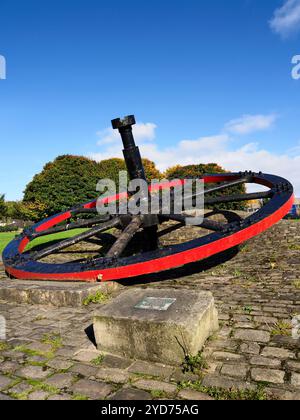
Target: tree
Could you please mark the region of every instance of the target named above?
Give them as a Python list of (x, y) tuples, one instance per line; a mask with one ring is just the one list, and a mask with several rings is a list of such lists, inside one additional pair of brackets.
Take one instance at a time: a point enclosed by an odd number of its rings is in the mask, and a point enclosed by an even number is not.
[(5, 201), (5, 195), (3, 194), (1, 195), (0, 196), (0, 218), (4, 218), (6, 216), (7, 210), (6, 204)]
[[(216, 163), (210, 163), (208, 164), (203, 164), (183, 166), (178, 165), (174, 167), (170, 168), (166, 171), (166, 178), (171, 180), (177, 179), (200, 178), (205, 174), (222, 173), (228, 172)], [(243, 184), (231, 187), (225, 190), (209, 194), (204, 197), (209, 198), (216, 197), (224, 195), (243, 194), (246, 192), (245, 186)], [(207, 207), (228, 210), (244, 210), (247, 206), (247, 202), (241, 202), (239, 203), (235, 203), (221, 204), (213, 206), (209, 206)], [(215, 184), (208, 185), (211, 187), (215, 186)]]
[(149, 182), (150, 181), (155, 179), (160, 180), (163, 178), (163, 174), (157, 169), (155, 163), (152, 161), (146, 158), (145, 158), (143, 159), (142, 160), (145, 171), (146, 177), (147, 178)]
[(27, 205), (35, 205), (35, 214), (41, 216), (48, 216), (68, 209), (80, 203), (84, 203), (97, 198), (96, 186), (99, 179), (99, 165), (94, 161), (85, 157), (66, 155), (57, 157), (53, 162), (46, 164), (41, 173), (37, 174), (25, 189), (23, 202)]
[[(25, 189), (23, 202), (19, 210), (23, 214), (28, 218), (35, 221), (73, 207), (73, 206), (87, 202), (97, 198), (99, 194), (96, 189), (98, 181), (102, 179), (112, 179), (118, 186), (119, 176), (119, 172), (126, 170), (124, 159), (113, 158), (99, 162), (80, 156), (64, 155), (58, 157), (52, 162), (46, 164), (41, 173), (37, 174)], [(160, 177), (160, 173), (156, 168), (154, 163), (144, 158), (146, 174), (149, 180)]]
[[(110, 159), (101, 161), (98, 163), (99, 167), (99, 175), (100, 179), (104, 179), (104, 178), (113, 180), (118, 187), (119, 183), (119, 171), (126, 171), (126, 165), (124, 159), (116, 158), (112, 158)], [(158, 169), (156, 168), (155, 163), (147, 159), (142, 159), (143, 164), (145, 171), (146, 177), (149, 182), (154, 179), (161, 179), (162, 175)]]

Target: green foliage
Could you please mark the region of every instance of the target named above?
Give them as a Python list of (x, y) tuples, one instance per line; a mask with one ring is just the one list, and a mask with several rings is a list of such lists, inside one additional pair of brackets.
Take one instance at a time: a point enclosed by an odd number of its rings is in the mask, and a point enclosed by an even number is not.
[(300, 281), (298, 280), (297, 280), (293, 282), (293, 284), (296, 289), (300, 289)]
[(246, 314), (251, 315), (252, 311), (253, 313), (253, 308), (250, 306), (245, 306), (243, 309), (243, 310)]
[(119, 172), (122, 171), (126, 171), (126, 167), (125, 162), (123, 159), (115, 158), (110, 159), (104, 160), (98, 163), (98, 181), (101, 179), (108, 179), (113, 180), (116, 184), (117, 187), (119, 187)]
[[(226, 171), (216, 163), (210, 163), (208, 164), (201, 164), (184, 166), (180, 166), (180, 165), (170, 168), (166, 171), (166, 178), (171, 179), (169, 180), (176, 179), (201, 178), (205, 174), (211, 174), (215, 173), (217, 174), (226, 173)], [(216, 192), (206, 195), (206, 198), (210, 198), (217, 197), (225, 195), (242, 194), (246, 192), (245, 185), (238, 185), (222, 191)], [(211, 207), (222, 210), (244, 210), (247, 204), (245, 201), (241, 203), (232, 203), (222, 204), (216, 205)], [(209, 189), (217, 185), (215, 184), (209, 184)], [(207, 206), (208, 208), (211, 206)]]
[(3, 351), (8, 349), (9, 348), (8, 344), (4, 342), (0, 342), (0, 351)]
[(154, 179), (160, 180), (163, 178), (163, 174), (157, 169), (154, 162), (149, 160), (150, 159), (142, 159), (143, 165), (144, 167), (147, 180), (150, 181)]
[(72, 400), (77, 401), (87, 401), (88, 399), (89, 398), (83, 395), (77, 394), (73, 396), (72, 399)]
[(90, 305), (91, 304), (99, 304), (107, 302), (109, 298), (108, 294), (104, 293), (100, 291), (98, 291), (94, 294), (90, 295), (86, 298), (83, 301), (83, 305), (86, 306)]
[[(124, 160), (119, 158), (111, 158), (113, 159), (104, 160), (98, 163), (99, 169), (99, 179), (110, 179), (114, 181), (118, 188), (119, 184), (119, 171), (126, 171), (126, 166)], [(162, 175), (156, 167), (154, 162), (147, 159), (142, 159), (143, 164), (145, 171), (146, 177), (149, 182), (153, 179), (162, 179)]]
[(151, 393), (152, 398), (156, 400), (161, 399), (167, 399), (167, 393), (163, 391), (159, 390), (152, 390)]
[(30, 202), (22, 202), (18, 207), (19, 214), (19, 218), (26, 221), (32, 221), (36, 222), (48, 216), (47, 206), (46, 203), (44, 203), (38, 200)]
[(298, 251), (300, 251), (300, 245), (298, 244), (293, 244), (289, 246), (289, 250)]
[[(55, 214), (70, 208), (80, 203), (84, 203), (97, 198), (99, 194), (96, 189), (97, 183), (102, 179), (110, 179), (114, 181), (118, 188), (119, 182), (119, 171), (126, 171), (125, 162), (121, 159), (115, 158), (98, 162), (92, 160), (81, 156), (64, 155), (56, 158), (53, 162), (46, 164), (41, 173), (37, 174), (25, 189), (23, 202), (16, 207), (22, 219), (36, 221), (48, 216)], [(154, 163), (144, 158), (146, 174), (150, 180), (154, 178), (160, 178), (160, 173), (155, 167)]]
[(207, 394), (216, 400), (252, 400), (250, 401), (259, 400), (267, 400), (271, 399), (267, 396), (263, 386), (259, 386), (253, 390), (240, 390), (232, 388), (233, 389), (225, 389), (213, 387), (208, 387), (202, 386), (200, 381), (194, 382), (188, 381), (190, 382), (181, 382), (179, 385), (179, 389), (190, 389)]
[(18, 227), (15, 225), (8, 225), (6, 226), (0, 226), (0, 233), (14, 232), (18, 231)]
[(91, 363), (95, 366), (99, 366), (103, 363), (104, 357), (104, 355), (100, 354), (102, 355), (100, 355), (96, 358), (91, 361)]
[(34, 177), (34, 179), (27, 185), (24, 195), (24, 203), (33, 206), (33, 210), (37, 210), (37, 214), (30, 215), (33, 221), (38, 215), (38, 218), (54, 214), (72, 207), (79, 203), (83, 203), (91, 200), (97, 198), (96, 186), (99, 179), (99, 169), (98, 164), (94, 161), (85, 157), (66, 155), (57, 157), (53, 162), (46, 164), (42, 172)]
[(54, 352), (58, 350), (58, 349), (62, 347), (62, 338), (60, 334), (58, 333), (48, 333), (50, 334), (45, 334), (42, 339), (42, 343), (50, 345), (52, 347), (52, 351)]
[(189, 372), (196, 373), (208, 367), (207, 363), (204, 357), (200, 351), (197, 355), (193, 356), (189, 354), (186, 355), (184, 361), (182, 365), (183, 371), (185, 373)]
[(4, 218), (6, 216), (7, 210), (6, 204), (5, 201), (5, 195), (3, 194), (1, 195), (0, 196), (0, 218)]
[(291, 327), (292, 329), (291, 324), (288, 323), (284, 321), (277, 321), (279, 322), (275, 323), (271, 331), (271, 336), (292, 336)]

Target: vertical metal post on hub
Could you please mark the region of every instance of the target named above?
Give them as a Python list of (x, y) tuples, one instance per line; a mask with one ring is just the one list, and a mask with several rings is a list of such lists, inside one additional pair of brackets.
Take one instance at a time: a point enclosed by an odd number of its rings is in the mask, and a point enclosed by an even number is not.
[[(124, 147), (123, 153), (129, 176), (131, 180), (140, 179), (147, 181), (145, 172), (142, 161), (141, 155), (139, 149), (136, 145), (133, 135), (132, 128), (136, 123), (134, 115), (124, 117), (112, 120), (112, 125), (113, 129), (118, 129), (121, 136)], [(157, 249), (158, 245), (158, 239), (157, 235), (158, 229), (158, 217), (155, 215), (143, 215), (142, 217), (144, 229), (144, 236), (143, 251), (149, 251)]]
[(136, 146), (132, 130), (132, 126), (136, 124), (135, 116), (131, 115), (126, 117), (122, 119), (119, 118), (112, 121), (112, 125), (113, 129), (118, 129), (120, 133), (124, 147), (123, 153), (130, 178), (131, 180), (136, 179), (141, 179), (146, 180), (145, 170), (144, 169), (140, 152), (138, 147)]

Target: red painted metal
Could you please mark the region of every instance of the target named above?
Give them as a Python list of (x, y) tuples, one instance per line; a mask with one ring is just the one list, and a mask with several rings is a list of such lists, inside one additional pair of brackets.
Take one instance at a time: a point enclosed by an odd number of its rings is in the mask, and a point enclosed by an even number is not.
[(137, 264), (129, 266), (117, 267), (117, 268), (92, 271), (88, 271), (80, 273), (49, 274), (39, 273), (28, 273), (8, 267), (7, 270), (12, 276), (26, 280), (31, 279), (73, 281), (81, 281), (94, 282), (98, 281), (101, 275), (101, 282), (130, 278), (162, 271), (177, 267), (205, 259), (219, 253), (238, 245), (260, 234), (280, 221), (290, 210), (294, 202), (294, 195), (290, 200), (281, 208), (273, 214), (262, 221), (252, 226), (220, 240), (201, 247), (170, 256)]
[[(291, 196), (289, 200), (272, 214), (260, 221), (246, 228), (242, 229), (237, 232), (202, 246), (163, 257), (128, 265), (94, 270), (87, 270), (73, 273), (69, 272), (59, 273), (52, 272), (44, 273), (24, 270), (7, 265), (5, 266), (7, 273), (16, 278), (27, 280), (37, 279), (42, 280), (69, 281), (78, 281), (95, 282), (100, 280), (104, 282), (113, 280), (124, 279), (153, 273), (167, 270), (205, 259), (236, 246), (260, 234), (281, 220), (290, 210), (294, 202), (294, 196)], [(72, 217), (71, 211), (66, 212), (53, 217), (38, 225), (35, 231), (42, 232)], [(204, 183), (213, 183), (239, 179), (240, 175), (236, 174), (229, 175), (227, 174), (223, 176), (218, 175), (204, 176)], [(30, 241), (28, 237), (24, 237), (20, 243), (18, 251), (22, 254)], [(159, 188), (164, 189), (184, 182), (178, 181), (175, 183), (165, 183), (155, 187), (156, 191)], [(107, 198), (105, 202), (112, 202), (121, 198), (126, 198), (128, 194), (124, 194)], [(257, 176), (254, 182), (271, 187), (271, 184)], [(85, 204), (84, 208), (88, 209), (96, 207), (96, 201)]]

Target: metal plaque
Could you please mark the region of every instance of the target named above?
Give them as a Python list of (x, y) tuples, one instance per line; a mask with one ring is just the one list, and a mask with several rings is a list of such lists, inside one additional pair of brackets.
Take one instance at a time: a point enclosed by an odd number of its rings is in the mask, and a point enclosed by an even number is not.
[(137, 309), (149, 310), (162, 311), (167, 311), (170, 307), (172, 305), (176, 302), (176, 298), (163, 298), (151, 297), (147, 297), (140, 302), (134, 307)]

